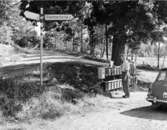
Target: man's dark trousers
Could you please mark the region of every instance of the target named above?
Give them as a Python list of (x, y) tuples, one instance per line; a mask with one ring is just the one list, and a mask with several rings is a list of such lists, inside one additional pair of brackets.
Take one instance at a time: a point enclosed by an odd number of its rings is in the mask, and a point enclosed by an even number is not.
[(127, 74), (127, 72), (123, 72), (122, 75), (122, 80), (123, 90), (125, 94), (125, 96), (129, 97), (130, 96), (129, 91), (129, 78)]

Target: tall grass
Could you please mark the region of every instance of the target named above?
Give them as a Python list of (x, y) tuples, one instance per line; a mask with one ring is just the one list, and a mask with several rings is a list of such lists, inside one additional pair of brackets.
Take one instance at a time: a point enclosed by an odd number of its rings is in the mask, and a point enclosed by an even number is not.
[(22, 83), (15, 79), (11, 78), (7, 79), (0, 79), (0, 108), (5, 116), (7, 117), (11, 116), (15, 116), (16, 113), (22, 109), (22, 107), (21, 103), (24, 102), (25, 102), (33, 96), (38, 95), (42, 92), (42, 88), (39, 87), (39, 85), (32, 83)]
[(80, 108), (76, 105), (74, 104), (79, 104), (78, 101), (79, 100), (83, 98), (84, 94), (78, 90), (72, 89), (72, 87), (68, 85), (54, 85), (49, 87), (45, 87), (41, 88), (38, 84), (32, 83), (24, 83), (14, 79), (1, 79), (0, 82), (0, 109), (5, 117), (13, 117), (19, 119), (28, 119), (35, 118), (50, 119), (54, 119), (63, 115), (67, 113), (76, 112), (80, 111)]
[(41, 95), (38, 97), (34, 97), (32, 98), (28, 101), (24, 103), (23, 102), (23, 106), (22, 111), (19, 112), (17, 116), (22, 119), (29, 118), (35, 118), (50, 119), (54, 119), (61, 116), (65, 113), (67, 106), (68, 103), (65, 103), (61, 102), (61, 94), (53, 92), (51, 90), (46, 92), (45, 92)]
[(26, 75), (20, 75), (15, 78), (10, 78), (10, 76), (4, 79), (0, 79), (0, 108), (2, 112), (5, 117), (14, 117), (20, 119), (42, 118), (43, 119), (53, 119), (69, 113), (76, 113), (80, 112), (87, 103), (83, 101), (84, 95), (85, 97), (85, 92), (89, 92), (89, 88), (96, 84), (98, 82), (97, 75), (97, 68), (92, 66), (88, 66), (74, 63), (58, 63), (56, 64), (48, 65), (48, 67), (44, 70), (45, 72), (44, 78), (49, 79), (46, 83), (45, 81), (43, 88), (39, 84), (39, 73), (33, 73)]

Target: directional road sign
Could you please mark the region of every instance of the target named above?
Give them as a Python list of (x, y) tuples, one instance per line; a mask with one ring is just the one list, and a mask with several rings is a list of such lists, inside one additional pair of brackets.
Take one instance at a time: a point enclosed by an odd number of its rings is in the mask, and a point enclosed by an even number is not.
[(73, 16), (69, 14), (46, 14), (45, 16), (45, 20), (48, 21), (68, 21), (73, 19)]
[(24, 14), (26, 18), (33, 20), (39, 21), (40, 19), (40, 15), (36, 13), (28, 11), (25, 11)]

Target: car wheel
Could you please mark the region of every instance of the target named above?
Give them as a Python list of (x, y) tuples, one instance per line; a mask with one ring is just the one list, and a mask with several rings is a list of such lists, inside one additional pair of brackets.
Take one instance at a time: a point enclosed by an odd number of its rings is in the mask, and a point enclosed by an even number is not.
[(152, 106), (150, 106), (154, 109), (158, 109), (161, 108), (162, 104), (160, 103), (152, 103)]

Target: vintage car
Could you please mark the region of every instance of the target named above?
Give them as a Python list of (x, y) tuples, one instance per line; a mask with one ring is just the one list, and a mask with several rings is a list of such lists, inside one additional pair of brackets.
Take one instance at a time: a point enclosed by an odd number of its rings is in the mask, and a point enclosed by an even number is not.
[(151, 102), (154, 107), (158, 107), (164, 104), (167, 104), (167, 67), (166, 69), (162, 69), (160, 70), (158, 75), (154, 83), (153, 82), (149, 88), (147, 96), (147, 101)]

